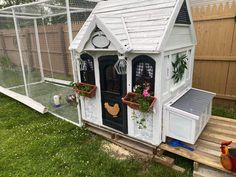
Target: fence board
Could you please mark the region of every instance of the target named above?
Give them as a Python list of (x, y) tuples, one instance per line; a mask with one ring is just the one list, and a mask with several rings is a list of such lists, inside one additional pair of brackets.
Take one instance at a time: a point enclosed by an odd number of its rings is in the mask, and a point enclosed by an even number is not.
[(195, 57), (195, 66), (194, 71), (193, 86), (199, 88), (209, 90), (217, 93), (216, 104), (219, 103), (224, 106), (231, 108), (236, 109), (236, 42), (236, 24), (234, 19), (236, 10), (236, 4), (234, 3), (232, 4), (226, 4), (224, 7), (221, 3), (219, 6), (213, 5), (214, 6), (200, 7), (192, 8), (194, 23), (197, 36), (197, 42)]
[(230, 95), (235, 95), (236, 97), (236, 62), (231, 62), (229, 67), (228, 78), (227, 84), (226, 87), (226, 93)]

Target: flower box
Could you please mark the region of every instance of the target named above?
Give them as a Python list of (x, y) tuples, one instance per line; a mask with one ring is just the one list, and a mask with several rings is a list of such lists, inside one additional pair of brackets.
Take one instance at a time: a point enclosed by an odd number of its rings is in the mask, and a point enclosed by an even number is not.
[(77, 93), (81, 96), (83, 96), (91, 98), (95, 96), (96, 94), (96, 88), (98, 88), (94, 85), (89, 84), (85, 83), (77, 83), (73, 88), (75, 91)]
[[(122, 102), (125, 104), (126, 104), (131, 108), (136, 110), (140, 110), (140, 104), (136, 102), (135, 103), (135, 98), (139, 96), (139, 94), (138, 93), (130, 92), (129, 93), (128, 92), (124, 98), (122, 98)], [(156, 102), (156, 98), (152, 96), (150, 96), (147, 98), (151, 100), (149, 100), (150, 104), (148, 105), (150, 105), (148, 110), (150, 111), (153, 107), (155, 102)]]

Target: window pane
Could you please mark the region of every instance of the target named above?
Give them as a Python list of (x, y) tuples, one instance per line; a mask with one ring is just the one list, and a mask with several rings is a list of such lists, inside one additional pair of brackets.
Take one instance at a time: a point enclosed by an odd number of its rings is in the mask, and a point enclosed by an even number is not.
[(105, 73), (106, 75), (106, 84), (105, 82), (106, 87), (106, 91), (112, 91), (110, 92), (120, 93), (120, 89), (121, 81), (120, 77), (116, 72), (113, 66), (114, 65), (109, 65), (106, 69)]
[(150, 92), (152, 93), (154, 92), (155, 74), (155, 62), (152, 58), (142, 55), (144, 56), (139, 56), (134, 59), (133, 62), (133, 89), (135, 85), (139, 85), (144, 87), (144, 85), (149, 85), (150, 87)]
[(95, 84), (94, 67), (93, 59), (90, 55), (86, 54), (82, 54), (81, 57), (81, 81), (85, 83), (94, 84)]

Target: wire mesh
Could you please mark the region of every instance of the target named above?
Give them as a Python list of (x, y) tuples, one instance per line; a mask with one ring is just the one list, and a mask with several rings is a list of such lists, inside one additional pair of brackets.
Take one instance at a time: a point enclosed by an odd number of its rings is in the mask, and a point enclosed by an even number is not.
[[(0, 17), (0, 69), (0, 84), (2, 87), (9, 88), (21, 86), (24, 86), (23, 75), (21, 65), (19, 58), (19, 52), (16, 37), (16, 31), (14, 25), (13, 19), (12, 18), (4, 17)], [(25, 95), (25, 92), (21, 93)]]
[[(66, 0), (55, 0), (45, 1), (47, 0), (30, 5), (22, 5), (13, 8), (15, 13), (16, 21), (17, 26), (14, 26), (14, 15), (10, 9), (0, 10), (0, 86), (10, 89), (20, 94), (27, 95), (40, 103), (49, 108), (50, 111), (58, 115), (68, 119), (78, 124), (78, 118), (77, 105), (74, 100), (68, 99), (73, 97), (73, 90), (66, 84), (73, 80), (72, 63), (69, 48), (70, 42), (68, 25), (72, 26), (73, 37), (78, 32), (96, 4), (97, 3), (84, 0), (70, 0), (69, 5), (70, 15), (72, 24), (68, 24), (68, 20), (66, 4)], [(56, 105), (54, 100), (55, 96), (59, 97), (60, 104)], [(19, 39), (17, 42), (17, 32), (19, 35)], [(25, 75), (25, 79), (26, 83), (24, 83), (23, 75)], [(20, 59), (22, 55), (22, 63)]]

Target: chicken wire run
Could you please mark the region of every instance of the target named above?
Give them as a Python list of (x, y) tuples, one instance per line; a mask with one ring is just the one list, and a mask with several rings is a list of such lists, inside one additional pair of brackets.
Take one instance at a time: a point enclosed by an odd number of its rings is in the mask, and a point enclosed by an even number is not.
[[(77, 82), (76, 71), (77, 61), (73, 57), (68, 49), (69, 45), (74, 37), (73, 32), (77, 33), (82, 25), (86, 20), (96, 4), (96, 2), (83, 0), (78, 1), (74, 0), (43, 0), (25, 4), (8, 7), (0, 10), (0, 92), (12, 97), (43, 113), (47, 110), (57, 116), (76, 124), (80, 124), (79, 119), (77, 105), (71, 98), (74, 93), (69, 85), (71, 81)], [(56, 104), (55, 96), (59, 98), (59, 104)]]

